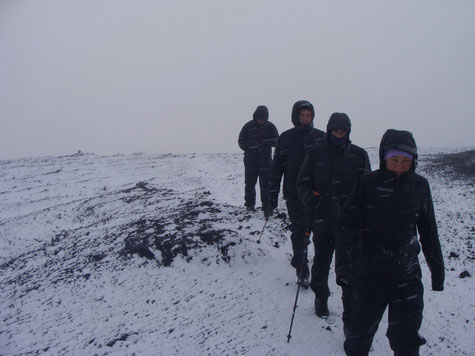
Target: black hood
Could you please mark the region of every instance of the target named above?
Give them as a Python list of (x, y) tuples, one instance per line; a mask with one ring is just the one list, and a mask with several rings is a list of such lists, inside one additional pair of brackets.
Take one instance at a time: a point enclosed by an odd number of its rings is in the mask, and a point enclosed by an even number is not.
[(351, 131), (351, 122), (347, 114), (345, 113), (333, 113), (330, 118), (327, 125), (327, 134), (329, 134), (331, 130), (340, 129), (348, 131), (348, 136)]
[(253, 120), (268, 120), (269, 114), (268, 108), (266, 106), (262, 105), (261, 105), (257, 107), (253, 115)]
[(417, 157), (418, 158), (416, 142), (411, 132), (402, 130), (388, 129), (383, 136), (381, 140), (379, 151), (380, 163), (380, 168), (385, 169), (386, 167), (384, 157), (384, 155), (387, 150), (394, 149), (406, 152), (414, 156), (414, 158), (412, 163), (411, 170), (415, 170)]
[(310, 126), (313, 126), (313, 120), (315, 116), (315, 113), (313, 105), (308, 101), (304, 100), (299, 100), (301, 101), (298, 101), (293, 105), (292, 112), (291, 116), (292, 122), (296, 127), (301, 125), (299, 121), (299, 113), (300, 109), (305, 108), (310, 110), (312, 114), (312, 122)]

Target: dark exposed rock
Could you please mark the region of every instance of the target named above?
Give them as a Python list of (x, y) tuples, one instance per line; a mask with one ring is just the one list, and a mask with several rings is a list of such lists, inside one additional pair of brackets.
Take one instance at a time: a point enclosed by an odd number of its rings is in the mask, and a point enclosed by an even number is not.
[(139, 182), (132, 188), (130, 188), (122, 190), (122, 193), (131, 193), (132, 191), (140, 189), (145, 191), (148, 192), (156, 192), (157, 190), (157, 188), (152, 187), (146, 182)]
[(51, 245), (54, 245), (63, 239), (68, 237), (69, 235), (69, 231), (63, 230), (62, 231), (54, 236), (51, 241)]
[(455, 258), (456, 259), (457, 259), (459, 258), (459, 254), (455, 252), (451, 251), (453, 252), (450, 252), (449, 259)]
[(137, 254), (141, 257), (143, 257), (149, 259), (153, 259), (155, 258), (154, 254), (150, 251), (149, 246), (150, 248), (150, 244), (146, 238), (142, 239), (134, 238), (136, 236), (130, 236), (126, 238), (125, 243), (125, 252), (133, 254)]
[(62, 171), (61, 169), (57, 169), (57, 170), (45, 173), (43, 174), (45, 175), (56, 174), (61, 172)]
[(425, 158), (424, 169), (433, 172), (444, 173), (453, 178), (461, 178), (461, 180), (468, 178), (473, 179), (475, 176), (475, 150), (469, 150), (467, 151), (449, 154), (438, 154)]
[(460, 174), (462, 174), (471, 177), (475, 177), (475, 150), (471, 150), (463, 152), (457, 153), (440, 156), (440, 163), (438, 164), (449, 166), (455, 171)]
[(470, 273), (467, 271), (462, 271), (464, 272), (460, 273), (459, 278), (463, 278), (462, 279), (467, 277), (471, 277)]
[(107, 254), (103, 253), (104, 254), (97, 254), (89, 256), (90, 261), (93, 261), (98, 262), (102, 260), (106, 257), (107, 257)]
[(114, 346), (116, 342), (121, 341), (126, 341), (127, 339), (130, 335), (126, 333), (124, 333), (119, 337), (115, 339), (112, 340), (105, 345), (109, 347), (110, 347)]
[[(233, 230), (218, 228), (214, 225), (224, 218), (222, 209), (216, 203), (205, 198), (210, 192), (198, 193), (196, 198), (185, 201), (174, 211), (170, 211), (169, 215), (151, 219), (142, 218), (122, 228), (128, 232), (126, 239), (124, 252), (138, 255), (150, 259), (156, 258), (152, 250), (158, 250), (162, 254), (160, 263), (164, 266), (170, 266), (176, 256), (188, 257), (187, 261), (191, 260), (190, 250), (194, 249), (198, 250), (210, 246), (215, 246), (219, 258), (228, 263), (230, 259), (229, 248), (237, 244), (229, 238), (237, 236), (237, 232)], [(173, 228), (167, 229), (170, 225)]]

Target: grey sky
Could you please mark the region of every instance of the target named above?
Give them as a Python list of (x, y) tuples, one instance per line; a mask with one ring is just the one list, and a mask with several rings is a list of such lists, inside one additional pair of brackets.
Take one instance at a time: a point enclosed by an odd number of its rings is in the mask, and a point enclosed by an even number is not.
[(68, 0), (0, 0), (0, 159), (29, 156), (70, 154), (80, 150), (100, 154), (133, 153), (239, 152), (237, 137), (242, 125), (250, 119), (257, 105), (268, 105), (271, 120), (281, 132), (291, 127), (290, 113), (293, 103), (301, 98), (311, 101), (316, 107), (316, 127), (324, 129), (331, 112), (348, 112), (353, 124), (352, 141), (362, 147), (377, 146), (384, 131), (388, 128), (412, 130), (419, 146), (467, 146), (475, 143), (475, 2), (471, 0), (444, 1), (440, 0), (355, 1), (211, 0)]

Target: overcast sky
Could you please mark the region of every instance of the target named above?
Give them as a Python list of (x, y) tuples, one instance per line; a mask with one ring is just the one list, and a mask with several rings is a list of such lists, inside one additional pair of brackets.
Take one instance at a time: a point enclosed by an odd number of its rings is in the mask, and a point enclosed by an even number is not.
[(412, 131), (419, 146), (466, 146), (475, 145), (475, 0), (320, 1), (248, 0), (40, 0), (0, 0), (0, 159), (34, 156), (72, 154), (79, 150), (100, 154), (133, 153), (201, 153), (238, 152), (237, 135), (259, 104), (268, 106), (271, 120), (281, 132), (291, 127), (290, 114), (293, 103), (301, 99), (310, 100), (316, 108), (315, 126), (324, 130), (331, 112), (347, 112), (352, 120), (353, 128), (351, 137), (354, 143), (364, 147), (377, 146), (386, 128), (406, 129)]

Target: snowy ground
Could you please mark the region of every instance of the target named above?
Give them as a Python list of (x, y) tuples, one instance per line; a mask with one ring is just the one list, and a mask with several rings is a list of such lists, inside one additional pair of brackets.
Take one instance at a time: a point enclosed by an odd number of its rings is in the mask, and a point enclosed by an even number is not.
[[(334, 274), (330, 275), (331, 297), (328, 305), (336, 317), (335, 323), (329, 324), (313, 315), (313, 293), (309, 289), (300, 294), (291, 341), (286, 343), (296, 290), (294, 273), (289, 264), (291, 251), (283, 201), (268, 225), (260, 244), (256, 243), (264, 222), (261, 212), (249, 213), (243, 209), (243, 173), (242, 156), (237, 154), (195, 155), (120, 155), (103, 157), (88, 154), (0, 161), (0, 355), (343, 355), (340, 291), (334, 281)], [(421, 350), (421, 355), (475, 355), (475, 286), (473, 277), (460, 278), (467, 273), (474, 275), (475, 200), (474, 175), (453, 168), (451, 164), (461, 157), (446, 155), (466, 149), (421, 149), (419, 172), (430, 179), (447, 271), (445, 292), (431, 292), (429, 274), (424, 260), (425, 308), (421, 332), (429, 341)], [(372, 355), (391, 355), (385, 334), (387, 324), (383, 320), (375, 339)], [(373, 169), (377, 168), (376, 149), (369, 149)], [(474, 151), (468, 156), (473, 161)]]

